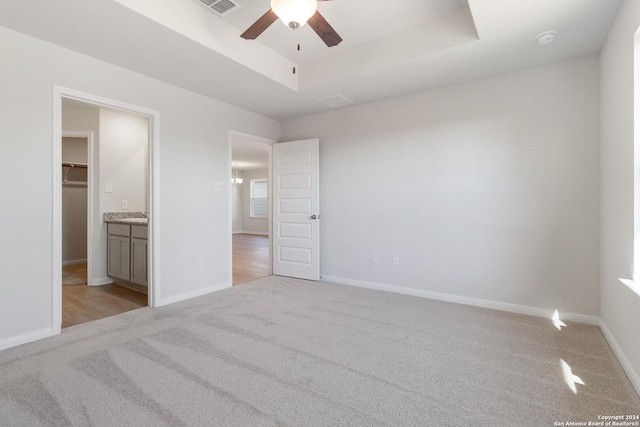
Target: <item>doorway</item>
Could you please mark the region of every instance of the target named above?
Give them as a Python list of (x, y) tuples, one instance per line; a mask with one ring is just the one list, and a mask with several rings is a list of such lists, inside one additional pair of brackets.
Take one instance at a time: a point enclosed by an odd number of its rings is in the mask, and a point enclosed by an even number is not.
[(270, 202), (271, 172), (270, 161), (271, 145), (274, 141), (236, 132), (230, 132), (231, 160), (231, 206), (232, 226), (231, 247), (232, 261), (231, 266), (232, 282), (233, 286), (271, 275), (270, 234), (271, 227), (270, 220)]
[(87, 228), (88, 212), (88, 154), (89, 136), (73, 136), (63, 133), (62, 144), (62, 186), (61, 190), (62, 204), (62, 261), (63, 275), (62, 279), (63, 285), (87, 285), (87, 270), (88, 250)]
[[(55, 86), (54, 91), (54, 165), (53, 184), (54, 188), (53, 221), (61, 226), (54, 228), (52, 327), (55, 335), (64, 327), (113, 315), (143, 306), (155, 306), (158, 286), (156, 271), (158, 267), (154, 242), (157, 235), (157, 216), (155, 212), (157, 171), (153, 166), (157, 159), (159, 116), (158, 112)], [(140, 213), (147, 219), (148, 235), (143, 256), (147, 269), (148, 293), (144, 294), (113, 283), (113, 278), (107, 275), (107, 225), (104, 213), (122, 212), (128, 215)], [(83, 132), (86, 136), (84, 142), (84, 158), (69, 159), (68, 143), (77, 145)], [(85, 188), (84, 210), (79, 207), (83, 202), (68, 202), (69, 188)], [(77, 239), (70, 245), (71, 237), (84, 227), (85, 254), (79, 254), (82, 241)], [(140, 142), (137, 146), (132, 141), (133, 133)], [(76, 108), (75, 114), (68, 114), (68, 108)], [(75, 137), (75, 141), (63, 140), (63, 137)], [(135, 234), (137, 246), (141, 237)], [(140, 167), (122, 171), (133, 166)], [(137, 223), (130, 228), (141, 226)]]

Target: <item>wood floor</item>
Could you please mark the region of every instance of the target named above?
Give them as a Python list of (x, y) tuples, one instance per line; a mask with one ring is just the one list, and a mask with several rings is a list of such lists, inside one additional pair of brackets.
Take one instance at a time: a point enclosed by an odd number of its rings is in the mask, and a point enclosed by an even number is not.
[[(63, 267), (62, 308), (62, 328), (84, 323), (119, 314), (128, 311), (147, 306), (147, 295), (115, 284), (111, 284), (99, 286), (87, 286), (87, 264), (76, 264)], [(233, 285), (244, 283), (269, 275), (269, 241), (268, 236), (245, 234), (234, 234), (232, 242), (233, 246)]]
[(244, 283), (253, 280), (269, 275), (269, 240), (268, 236), (255, 235), (249, 234), (234, 234), (232, 239), (233, 255), (233, 285)]
[(98, 286), (87, 286), (87, 275), (86, 264), (77, 264), (63, 267), (62, 306), (62, 328), (92, 321), (122, 313), (128, 311), (147, 306), (147, 295), (113, 284)]

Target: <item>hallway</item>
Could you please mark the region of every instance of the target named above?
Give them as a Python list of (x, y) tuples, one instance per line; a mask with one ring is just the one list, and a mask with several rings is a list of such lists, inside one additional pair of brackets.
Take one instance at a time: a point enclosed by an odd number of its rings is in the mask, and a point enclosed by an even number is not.
[(270, 275), (269, 274), (269, 236), (246, 234), (235, 234), (232, 236), (233, 256), (233, 286)]

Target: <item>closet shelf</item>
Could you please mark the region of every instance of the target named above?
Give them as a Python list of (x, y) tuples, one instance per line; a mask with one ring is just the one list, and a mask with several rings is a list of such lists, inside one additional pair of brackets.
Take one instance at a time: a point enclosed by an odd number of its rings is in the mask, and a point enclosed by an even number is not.
[(63, 181), (62, 185), (67, 186), (85, 187), (89, 184), (85, 181)]

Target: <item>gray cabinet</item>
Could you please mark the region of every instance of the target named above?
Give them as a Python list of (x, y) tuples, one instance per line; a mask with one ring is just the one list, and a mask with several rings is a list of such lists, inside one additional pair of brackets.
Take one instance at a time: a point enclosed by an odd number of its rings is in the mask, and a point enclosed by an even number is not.
[(107, 274), (112, 277), (124, 280), (129, 280), (130, 272), (130, 238), (116, 235), (108, 235), (108, 251)]
[(132, 282), (146, 287), (148, 285), (147, 272), (147, 239), (131, 238), (131, 242), (130, 246), (131, 256), (130, 260), (131, 264), (130, 273), (130, 281)]
[(117, 283), (145, 292), (148, 285), (148, 264), (147, 260), (148, 244), (148, 227), (144, 225), (129, 225), (125, 224), (107, 223), (107, 274), (114, 279), (119, 279)]

